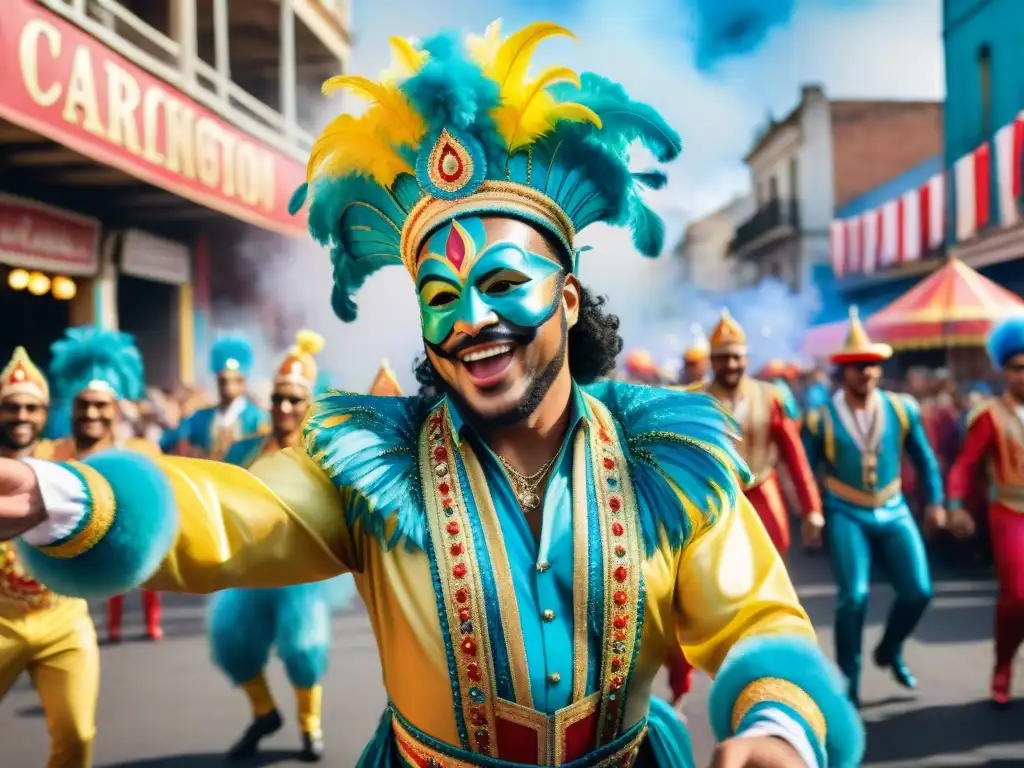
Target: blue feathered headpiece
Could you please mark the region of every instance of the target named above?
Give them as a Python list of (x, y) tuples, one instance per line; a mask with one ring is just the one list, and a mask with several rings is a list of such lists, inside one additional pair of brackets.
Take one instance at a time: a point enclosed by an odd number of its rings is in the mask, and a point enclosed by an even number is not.
[(997, 368), (1002, 369), (1011, 358), (1024, 352), (1024, 317), (1013, 317), (1003, 321), (990, 332), (987, 343), (987, 349), (993, 363)]
[(120, 399), (140, 400), (144, 393), (144, 369), (142, 357), (131, 335), (119, 331), (103, 330), (90, 326), (69, 328), (64, 338), (54, 343), (51, 348), (52, 357), (49, 372), (49, 380), (58, 400), (68, 403), (95, 381), (103, 382), (113, 390)]
[(236, 336), (222, 337), (214, 343), (211, 348), (210, 365), (211, 372), (215, 375), (227, 370), (239, 371), (245, 376), (249, 375), (253, 366), (254, 353), (251, 344), (243, 338)]
[(521, 218), (547, 230), (564, 246), (566, 266), (576, 269), (575, 236), (596, 221), (631, 228), (636, 249), (647, 256), (659, 255), (664, 242), (664, 223), (642, 200), (642, 188), (662, 188), (667, 178), (659, 171), (632, 173), (629, 167), (629, 149), (638, 140), (662, 163), (676, 158), (681, 150), (680, 138), (652, 107), (632, 101), (621, 86), (593, 73), (578, 74), (565, 67), (550, 67), (531, 79), (528, 69), (533, 52), (544, 38), (572, 35), (558, 24), (535, 23), (501, 40), (497, 21), (482, 36), (461, 41), (451, 33), (440, 34), (417, 46), (405, 39), (391, 40), (401, 74), (386, 74), (379, 83), (357, 76), (339, 76), (324, 83), (324, 94), (346, 89), (370, 100), (371, 106), (362, 116), (340, 115), (324, 131), (313, 147), (307, 170), (307, 182), (291, 199), (293, 213), (309, 200), (309, 227), (314, 239), (331, 249), (334, 272), (333, 308), (342, 320), (354, 320), (357, 311), (352, 296), (370, 274), (387, 265), (403, 263), (413, 276), (420, 243), (456, 216), (491, 213)]

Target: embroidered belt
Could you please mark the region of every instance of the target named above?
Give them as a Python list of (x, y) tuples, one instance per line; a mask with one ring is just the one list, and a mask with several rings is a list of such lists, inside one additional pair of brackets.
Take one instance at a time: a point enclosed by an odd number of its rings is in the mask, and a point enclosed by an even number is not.
[[(392, 726), (399, 755), (404, 763), (411, 768), (524, 768), (528, 766), (559, 766), (563, 768), (629, 768), (633, 765), (647, 731), (646, 719), (642, 720), (617, 739), (596, 749), (584, 750), (579, 757), (568, 757), (566, 761), (524, 762), (506, 757), (499, 748), (499, 758), (470, 753), (439, 741), (421, 733), (397, 713), (393, 711)], [(591, 731), (596, 735), (596, 722)], [(499, 740), (501, 731), (501, 723), (499, 718)]]
[(902, 490), (901, 478), (897, 478), (879, 490), (874, 492), (865, 491), (846, 484), (830, 475), (825, 478), (825, 487), (833, 495), (842, 500), (863, 508), (876, 508), (882, 506)]

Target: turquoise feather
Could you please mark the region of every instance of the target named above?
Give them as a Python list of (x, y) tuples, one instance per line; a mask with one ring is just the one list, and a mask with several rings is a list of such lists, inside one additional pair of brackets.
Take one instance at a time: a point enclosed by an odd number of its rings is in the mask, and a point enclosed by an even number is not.
[(739, 425), (710, 395), (632, 385), (621, 382), (603, 381), (586, 387), (584, 391), (604, 404), (619, 427), (639, 509), (640, 524), (646, 550), (650, 555), (658, 548), (660, 533), (664, 533), (673, 549), (682, 547), (692, 534), (689, 519), (680, 505), (675, 488), (705, 512), (705, 524), (712, 524), (726, 505), (735, 505), (741, 492), (741, 483), (750, 482), (752, 475), (736, 449), (734, 440), (739, 436)]
[[(385, 397), (334, 392), (317, 399), (304, 428), (304, 439), (307, 451), (320, 465), (339, 489), (349, 489), (353, 494), (346, 507), (347, 521), (351, 527), (358, 523), (389, 550), (403, 539), (410, 550), (424, 548), (426, 535), (417, 456), (419, 431), (436, 399)], [(393, 517), (395, 525), (390, 535), (386, 528)]]
[(113, 388), (119, 397), (137, 401), (144, 395), (145, 383), (143, 359), (131, 335), (118, 331), (99, 329), (93, 326), (68, 328), (64, 338), (51, 345), (52, 356), (48, 376), (55, 401), (69, 403), (93, 380), (102, 381)]
[(251, 344), (245, 339), (239, 336), (224, 336), (216, 341), (211, 347), (210, 358), (210, 372), (216, 375), (227, 368), (228, 361), (232, 360), (236, 362), (240, 371), (245, 375), (249, 375), (252, 369), (254, 360), (254, 352)]

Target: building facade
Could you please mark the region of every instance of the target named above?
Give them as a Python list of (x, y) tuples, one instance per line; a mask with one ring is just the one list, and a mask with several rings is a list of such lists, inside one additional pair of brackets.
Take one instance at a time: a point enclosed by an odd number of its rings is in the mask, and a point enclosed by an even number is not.
[(675, 249), (675, 255), (680, 261), (682, 278), (687, 282), (709, 292), (724, 292), (734, 289), (741, 280), (741, 276), (737, 274), (734, 261), (729, 258), (729, 246), (735, 235), (737, 224), (749, 218), (755, 210), (751, 196), (743, 196), (733, 200), (718, 210), (688, 224), (682, 237)]
[(211, 288), (217, 273), (239, 257), (235, 244), (258, 232), (275, 239), (305, 236), (305, 221), (287, 214), (288, 197), (302, 181), (317, 122), (309, 96), (325, 78), (344, 71), (350, 47), (350, 9), (346, 0), (8, 0), (0, 17), (0, 149), (5, 167), (0, 181), (0, 358), (20, 343), (45, 365), (50, 344), (70, 325), (93, 323), (135, 333), (153, 385), (170, 386), (192, 380), (213, 323)]
[(836, 208), (844, 206), (890, 178), (922, 162), (941, 151), (942, 105), (938, 103), (849, 100), (830, 100), (819, 85), (805, 85), (798, 105), (780, 121), (771, 120), (762, 130), (745, 160), (750, 170), (756, 212), (738, 226), (729, 251), (748, 281), (756, 282), (768, 276), (779, 278), (799, 290), (813, 282), (815, 266), (830, 263), (830, 228)]

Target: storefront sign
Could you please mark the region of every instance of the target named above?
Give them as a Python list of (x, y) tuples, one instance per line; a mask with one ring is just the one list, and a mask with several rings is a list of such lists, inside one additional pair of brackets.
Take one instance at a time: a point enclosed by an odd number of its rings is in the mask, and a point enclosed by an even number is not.
[(178, 285), (189, 283), (191, 278), (191, 255), (187, 246), (136, 230), (131, 230), (124, 233), (121, 244), (120, 267), (122, 273), (145, 279)]
[(98, 268), (98, 248), (100, 236), (100, 225), (98, 221), (17, 197), (0, 194), (0, 262), (13, 266), (72, 275), (94, 275)]
[(242, 132), (58, 16), (30, 0), (6, 0), (0, 22), (0, 116), (61, 143), (82, 154), (193, 201), (264, 228), (292, 235), (305, 234), (304, 218), (290, 216), (286, 210), (290, 194), (306, 177), (303, 165)]

